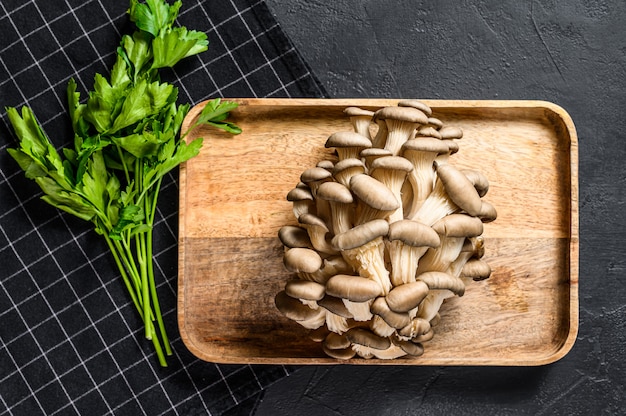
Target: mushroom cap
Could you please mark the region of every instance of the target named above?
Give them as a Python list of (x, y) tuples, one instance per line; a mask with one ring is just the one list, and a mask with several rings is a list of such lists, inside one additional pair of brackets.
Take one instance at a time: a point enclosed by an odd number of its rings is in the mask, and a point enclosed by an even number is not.
[(286, 225), (279, 229), (278, 236), (283, 245), (288, 248), (313, 248), (307, 231), (300, 227), (290, 225)]
[(478, 193), (481, 198), (486, 195), (489, 189), (489, 182), (487, 178), (479, 171), (471, 169), (463, 170), (462, 169), (462, 173), (466, 175), (469, 180), (474, 186)]
[(359, 107), (356, 107), (353, 106), (345, 108), (343, 112), (348, 116), (369, 116), (369, 117), (373, 116), (374, 112), (370, 110), (363, 109)]
[(473, 280), (478, 281), (486, 279), (490, 277), (491, 273), (491, 268), (489, 264), (485, 261), (481, 259), (475, 258), (471, 258), (466, 262), (461, 271), (461, 275), (465, 277), (471, 277)]
[(347, 147), (368, 148), (372, 146), (370, 139), (356, 132), (352, 131), (340, 131), (330, 135), (325, 144), (325, 148), (343, 148)]
[(352, 358), (356, 355), (356, 351), (351, 348), (351, 347), (343, 349), (330, 349), (322, 343), (322, 349), (329, 357), (342, 360), (348, 360)]
[(389, 107), (384, 107), (376, 111), (374, 115), (374, 119), (382, 119), (384, 120), (389, 119), (402, 121), (419, 124), (428, 124), (428, 116), (422, 111), (414, 107), (404, 106), (387, 106)]
[(457, 153), (459, 150), (459, 145), (457, 142), (448, 140), (446, 142), (448, 145), (448, 153), (451, 155)]
[(439, 132), (441, 135), (442, 139), (446, 140), (457, 139), (461, 139), (463, 136), (463, 132), (461, 128), (454, 126), (445, 126), (440, 129)]
[(377, 297), (370, 307), (371, 312), (379, 316), (390, 326), (394, 328), (399, 329), (404, 327), (409, 324), (410, 320), (408, 313), (400, 313), (391, 309), (386, 301), (385, 297)]
[(334, 202), (346, 204), (351, 204), (354, 200), (352, 194), (348, 188), (340, 183), (331, 181), (330, 182), (326, 182), (320, 185), (317, 192), (317, 197), (321, 199), (326, 200), (330, 202)]
[(439, 118), (433, 117), (429, 117), (428, 120), (429, 125), (430, 125), (436, 129), (439, 130), (443, 127), (443, 123)]
[(392, 191), (380, 181), (366, 174), (356, 174), (350, 180), (350, 188), (361, 201), (371, 207), (383, 211), (391, 211), (397, 209), (400, 205)]
[(428, 116), (432, 116), (432, 109), (426, 104), (418, 100), (410, 99), (406, 100), (403, 100), (399, 101), (397, 105), (403, 107), (410, 107), (418, 109)]
[(389, 231), (389, 223), (383, 219), (377, 219), (356, 226), (345, 232), (337, 235), (332, 239), (331, 243), (333, 247), (339, 250), (350, 250), (362, 246), (376, 238), (386, 236)]
[(286, 199), (291, 202), (308, 200), (313, 201), (313, 196), (309, 188), (302, 187), (295, 187), (288, 192)]
[(417, 276), (417, 280), (424, 282), (428, 286), (429, 290), (449, 290), (459, 296), (463, 296), (465, 289), (465, 285), (462, 279), (444, 272), (434, 271), (430, 271), (428, 272), (424, 272)]
[(399, 331), (398, 332), (399, 335), (410, 338), (414, 338), (421, 335), (426, 333), (431, 330), (431, 324), (426, 320), (418, 317), (412, 319), (410, 323)]
[(433, 137), (437, 139), (442, 139), (441, 135), (438, 130), (437, 131), (434, 127), (426, 125), (428, 126), (423, 126), (419, 128), (416, 132), (416, 137)]
[(421, 356), (424, 351), (424, 347), (419, 343), (414, 342), (410, 341), (396, 340), (394, 338), (393, 342), (409, 355), (414, 356)]
[(321, 300), (317, 301), (318, 305), (335, 314), (341, 317), (349, 319), (353, 317), (352, 313), (347, 309), (341, 298), (340, 298), (326, 294)]
[(483, 223), (481, 219), (477, 217), (473, 217), (465, 214), (455, 213), (444, 217), (431, 226), (439, 235), (444, 235), (448, 237), (475, 237), (481, 235), (483, 231)]
[(355, 327), (348, 330), (345, 334), (346, 336), (352, 343), (379, 350), (384, 350), (390, 347), (391, 341), (387, 338), (382, 337), (375, 334), (369, 330), (364, 328), (359, 327)]
[(438, 139), (433, 137), (416, 137), (418, 138), (411, 139), (407, 141), (403, 144), (403, 151), (417, 151), (441, 154), (449, 152), (449, 146), (447, 142)]
[(347, 336), (343, 334), (338, 334), (331, 331), (326, 337), (323, 342), (324, 346), (329, 349), (333, 350), (344, 349), (350, 347), (351, 343)]
[(406, 173), (410, 172), (414, 169), (413, 164), (408, 160), (403, 157), (399, 156), (382, 156), (382, 157), (375, 159), (372, 163), (370, 167), (370, 173), (372, 176), (376, 176), (375, 171), (379, 169), (384, 170), (394, 170)]
[(298, 222), (304, 226), (313, 226), (318, 227), (327, 232), (329, 231), (327, 226), (325, 222), (319, 217), (315, 215), (308, 213), (304, 213), (298, 217)]
[(477, 216), (480, 211), (482, 203), (481, 198), (471, 182), (461, 171), (449, 164), (441, 164), (435, 163), (438, 176), (451, 200), (460, 208), (473, 216)]
[(481, 209), (478, 215), (479, 218), (485, 223), (491, 222), (495, 220), (497, 217), (497, 212), (495, 208), (492, 204), (487, 201), (483, 200), (482, 203)]
[(411, 282), (394, 287), (386, 296), (386, 302), (391, 310), (397, 312), (407, 312), (417, 307), (428, 294), (429, 292), (429, 287), (425, 282), (417, 280), (419, 281)]
[(311, 182), (319, 181), (330, 178), (332, 174), (328, 170), (321, 167), (312, 167), (314, 168), (309, 168), (303, 171), (300, 177), (301, 182), (307, 184)]
[(278, 310), (288, 318), (295, 321), (304, 321), (319, 315), (319, 310), (315, 310), (304, 304), (300, 301), (287, 295), (284, 290), (277, 293), (275, 297), (275, 304)]
[(285, 286), (285, 293), (289, 296), (298, 299), (313, 301), (321, 300), (325, 294), (325, 288), (322, 284), (312, 281), (298, 279), (288, 280)]
[(378, 283), (365, 277), (340, 274), (331, 277), (326, 283), (326, 291), (329, 295), (355, 302), (365, 302), (375, 298), (381, 294), (381, 288)]
[(306, 273), (313, 273), (320, 269), (323, 262), (319, 254), (314, 249), (295, 247), (297, 248), (291, 248), (286, 251), (283, 257), (283, 261), (284, 265), (288, 271), (299, 273), (301, 272)]
[(334, 162), (330, 160), (320, 160), (316, 165), (316, 167), (320, 167), (332, 172), (332, 171), (334, 167)]
[(433, 247), (438, 247), (440, 244), (440, 238), (436, 231), (431, 227), (418, 221), (405, 219), (394, 222), (389, 225), (388, 239), (391, 241), (398, 240), (402, 241), (405, 244), (416, 247), (422, 246)]

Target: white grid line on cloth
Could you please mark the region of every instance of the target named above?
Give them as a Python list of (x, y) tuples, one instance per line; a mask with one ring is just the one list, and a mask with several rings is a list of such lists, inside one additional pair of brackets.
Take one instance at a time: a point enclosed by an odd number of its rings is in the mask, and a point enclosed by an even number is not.
[[(41, 296), (51, 313), (51, 318), (58, 324), (66, 339), (70, 338), (62, 324), (58, 318), (58, 314), (50, 304), (44, 295), (43, 291), (34, 276), (30, 273), (30, 269), (24, 264), (22, 258), (18, 256), (20, 261), (34, 285), (37, 289), (37, 293)], [(58, 269), (62, 272), (62, 270), (56, 259), (52, 254), (50, 249), (44, 238), (41, 235), (38, 228), (35, 228), (35, 232), (42, 243), (46, 249), (48, 255), (53, 261)], [(53, 366), (49, 361), (47, 356), (44, 351), (39, 344), (38, 340), (34, 336), (33, 338), (38, 346), (43, 357), (46, 361), (50, 368), (53, 369)], [(80, 362), (89, 376), (92, 382), (94, 381), (90, 373), (88, 372), (84, 362)], [(81, 299), (76, 293), (73, 287), (70, 285), (71, 290), (82, 305)], [(80, 357), (79, 353), (75, 346), (70, 342), (70, 343), (76, 355)], [(74, 402), (68, 394), (68, 398), (70, 398), (71, 403), (75, 410)], [(87, 316), (91, 320), (87, 310), (83, 307)], [(24, 325), (28, 328), (28, 322), (24, 321)], [(61, 382), (61, 385), (67, 395), (67, 392)], [(31, 222), (31, 226), (35, 227), (29, 217), (28, 217)], [(103, 400), (105, 398), (99, 390), (98, 391), (102, 396)], [(101, 341), (106, 345), (104, 341), (101, 336)], [(29, 332), (33, 332), (31, 328), (29, 328)], [(84, 258), (88, 258), (86, 254)], [(10, 183), (8, 187), (11, 187)], [(67, 228), (67, 223), (65, 223), (65, 224)], [(17, 251), (15, 254), (18, 255)], [(64, 218), (61, 216), (62, 220)], [(53, 370), (55, 374), (57, 373)], [(79, 247), (81, 246), (77, 244)], [(90, 263), (89, 258), (88, 261)]]
[[(27, 44), (24, 38), (20, 33), (18, 29), (13, 20), (10, 20), (11, 24), (15, 30), (19, 35), (19, 39), (20, 43), (23, 43), (30, 56), (35, 63), (34, 66), (38, 68), (43, 77), (51, 89), (53, 89), (50, 81), (41, 67), (40, 62), (35, 58)], [(58, 101), (58, 103), (62, 105), (62, 101), (60, 97), (55, 93), (54, 95)], [(11, 74), (11, 78), (15, 83), (15, 77)], [(6, 14), (6, 9), (2, 6), (2, 7)], [(7, 71), (8, 73), (8, 68)]]
[[(243, 23), (251, 37), (251, 41), (254, 42), (263, 57), (268, 64), (274, 75), (280, 82), (283, 89), (288, 96), (289, 94), (285, 86), (273, 66), (269, 63), (273, 60), (269, 60), (267, 56), (260, 45), (256, 36), (252, 32), (249, 25), (243, 17), (243, 13), (251, 11), (254, 6), (251, 7), (237, 12), (237, 16)], [(238, 9), (237, 8), (233, 1), (229, 0), (234, 9)], [(266, 33), (270, 31), (273, 28), (267, 28)]]

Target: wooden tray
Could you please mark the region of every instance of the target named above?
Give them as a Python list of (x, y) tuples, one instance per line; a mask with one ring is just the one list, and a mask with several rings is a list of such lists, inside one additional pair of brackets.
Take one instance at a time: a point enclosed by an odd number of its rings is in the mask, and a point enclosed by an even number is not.
[[(178, 315), (181, 337), (190, 351), (202, 360), (223, 363), (298, 364), (333, 364), (344, 363), (324, 356), (319, 344), (309, 340), (305, 328), (281, 315), (274, 306), (274, 297), (291, 275), (282, 267), (282, 246), (276, 235), (280, 226), (297, 223), (284, 196), (299, 180), (300, 173), (331, 153), (323, 147), (329, 134), (352, 128), (342, 112), (349, 105), (371, 108), (397, 104), (397, 100), (379, 99), (241, 99), (239, 108), (231, 114), (244, 133), (234, 137), (198, 127), (188, 138), (205, 137), (202, 153), (181, 167), (180, 180)], [(477, 168), (487, 176), (492, 186), (485, 198), (498, 208), (498, 220), (485, 226), (486, 259), (494, 269), (490, 279), (469, 284), (463, 297), (449, 299), (441, 309), (441, 320), (434, 339), (425, 345), (423, 357), (392, 360), (350, 359), (349, 364), (426, 365), (543, 365), (562, 358), (573, 346), (578, 331), (578, 173), (577, 137), (571, 118), (561, 107), (542, 101), (425, 101), (445, 124), (460, 126), (464, 132), (459, 151), (450, 161), (459, 168)], [(192, 109), (185, 121), (184, 132), (201, 110), (203, 103)]]

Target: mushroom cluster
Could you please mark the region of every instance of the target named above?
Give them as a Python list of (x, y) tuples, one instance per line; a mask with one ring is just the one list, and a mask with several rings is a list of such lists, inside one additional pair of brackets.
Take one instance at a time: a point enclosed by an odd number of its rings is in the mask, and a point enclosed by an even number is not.
[(477, 170), (459, 170), (450, 163), (450, 156), (459, 151), (458, 140), (464, 135), (460, 128), (446, 125), (432, 114), (432, 109), (421, 101), (406, 100), (374, 111), (353, 107), (344, 110), (354, 130), (337, 132), (328, 137), (325, 146), (333, 151), (331, 157), (302, 172), (299, 183), (286, 195), (299, 225), (284, 225), (278, 233), (284, 248), (284, 265), (293, 276), (275, 297), (275, 305), (284, 315), (311, 330), (310, 337), (319, 343), (328, 356), (340, 359), (350, 359), (354, 357), (387, 359), (422, 355), (425, 343), (433, 337), (442, 303), (451, 296), (463, 296), (467, 282), (487, 279), (491, 273), (490, 265), (482, 259), (484, 253), (483, 224), (496, 219), (496, 209), (483, 198), (489, 187), (488, 179)]

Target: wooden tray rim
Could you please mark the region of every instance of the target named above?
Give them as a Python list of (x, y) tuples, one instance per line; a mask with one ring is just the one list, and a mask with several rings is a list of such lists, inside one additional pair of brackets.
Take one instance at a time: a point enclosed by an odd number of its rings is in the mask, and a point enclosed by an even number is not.
[[(186, 163), (180, 164), (179, 175), (179, 216), (178, 257), (178, 289), (177, 312), (179, 331), (183, 343), (193, 355), (204, 361), (216, 363), (233, 364), (317, 365), (369, 365), (454, 366), (539, 366), (551, 364), (560, 360), (571, 351), (578, 335), (579, 324), (579, 226), (578, 139), (575, 126), (571, 117), (565, 109), (557, 104), (542, 100), (453, 100), (419, 99), (434, 110), (439, 109), (463, 108), (480, 109), (541, 109), (562, 122), (569, 139), (570, 161), (570, 220), (569, 253), (569, 331), (560, 347), (545, 357), (529, 360), (517, 360), (512, 358), (488, 359), (478, 357), (465, 359), (449, 358), (407, 360), (353, 359), (344, 361), (331, 358), (255, 357), (228, 357), (208, 353), (195, 343), (188, 333), (185, 318), (184, 236), (185, 232), (184, 210), (186, 194)], [(228, 101), (235, 101), (242, 106), (311, 107), (325, 106), (342, 107), (379, 107), (396, 104), (399, 100), (395, 98), (338, 98), (227, 98)], [(198, 103), (192, 107), (183, 122), (181, 131), (186, 132), (209, 100)]]

